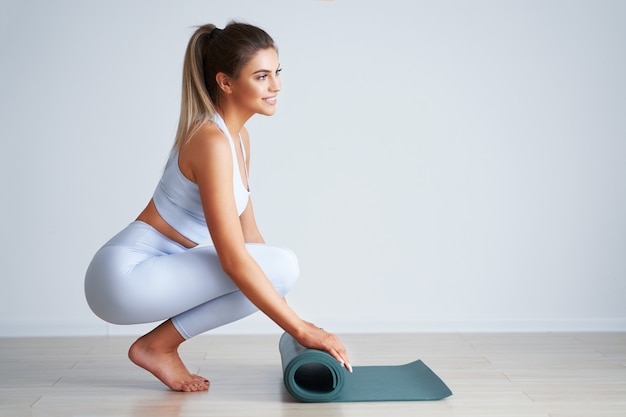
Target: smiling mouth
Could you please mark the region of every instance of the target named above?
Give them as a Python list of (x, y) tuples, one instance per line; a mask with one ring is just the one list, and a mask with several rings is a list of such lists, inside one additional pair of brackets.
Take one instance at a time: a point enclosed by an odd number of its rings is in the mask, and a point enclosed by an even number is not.
[(264, 98), (263, 100), (270, 104), (275, 104), (277, 100), (277, 98), (275, 95), (274, 97)]

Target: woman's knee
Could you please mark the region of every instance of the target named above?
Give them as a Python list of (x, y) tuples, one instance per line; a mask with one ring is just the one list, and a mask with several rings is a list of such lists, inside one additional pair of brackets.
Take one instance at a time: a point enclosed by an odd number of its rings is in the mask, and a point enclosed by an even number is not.
[(287, 294), (295, 285), (300, 273), (298, 259), (294, 252), (289, 249), (285, 248), (279, 248), (283, 250), (281, 266), (282, 264), (282, 268), (280, 287), (282, 287), (277, 290), (283, 295)]
[(282, 295), (287, 294), (294, 286), (299, 276), (299, 265), (297, 257), (293, 251), (287, 248), (267, 245), (265, 244), (252, 244), (248, 246), (249, 251), (264, 271), (266, 275), (278, 292)]

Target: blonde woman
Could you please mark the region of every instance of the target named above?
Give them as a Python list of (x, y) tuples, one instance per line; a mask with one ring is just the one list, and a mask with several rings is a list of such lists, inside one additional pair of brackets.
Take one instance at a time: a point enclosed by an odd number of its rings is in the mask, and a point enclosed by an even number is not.
[[(277, 49), (271, 37), (263, 30), (251, 25), (233, 22), (221, 30), (210, 24), (199, 27), (189, 41), (185, 55), (181, 112), (176, 139), (161, 179), (148, 205), (131, 224), (115, 236), (96, 253), (86, 272), (85, 289), (87, 301), (96, 315), (111, 323), (132, 324), (165, 320), (158, 327), (140, 338), (130, 347), (129, 356), (134, 363), (150, 372), (171, 389), (179, 391), (200, 391), (208, 389), (209, 381), (188, 371), (177, 352), (178, 346), (186, 339), (234, 321), (260, 310), (304, 346), (326, 351), (349, 370), (350, 366), (345, 348), (337, 337), (302, 319), (290, 308), (283, 297), (295, 283), (299, 273), (297, 258), (290, 250), (265, 244), (256, 223), (249, 191), (248, 172), (250, 157), (249, 135), (244, 125), (255, 114), (274, 115), (281, 84)], [(212, 245), (197, 245), (210, 240)]]

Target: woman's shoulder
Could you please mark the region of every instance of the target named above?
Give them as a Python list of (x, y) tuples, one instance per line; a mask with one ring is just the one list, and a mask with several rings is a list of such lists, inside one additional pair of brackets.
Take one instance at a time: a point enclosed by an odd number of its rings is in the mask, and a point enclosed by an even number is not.
[(215, 161), (230, 161), (231, 150), (230, 145), (226, 136), (215, 124), (208, 122), (200, 126), (194, 134), (180, 147), (178, 160), (180, 169), (183, 174), (195, 182), (198, 170), (204, 170), (207, 165), (215, 165)]
[(215, 124), (211, 122), (205, 122), (199, 127), (197, 129), (193, 134), (181, 147), (181, 154), (185, 151), (192, 151), (194, 154), (203, 150), (219, 149), (228, 146), (228, 138), (220, 128)]

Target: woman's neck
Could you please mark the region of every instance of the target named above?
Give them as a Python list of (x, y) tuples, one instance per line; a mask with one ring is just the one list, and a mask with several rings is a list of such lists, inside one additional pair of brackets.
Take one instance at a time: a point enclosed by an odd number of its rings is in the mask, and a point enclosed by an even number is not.
[(251, 118), (253, 114), (245, 114), (238, 108), (233, 106), (229, 106), (227, 102), (225, 104), (215, 109), (220, 115), (224, 121), (230, 133), (233, 138), (238, 136), (241, 130), (247, 121)]

